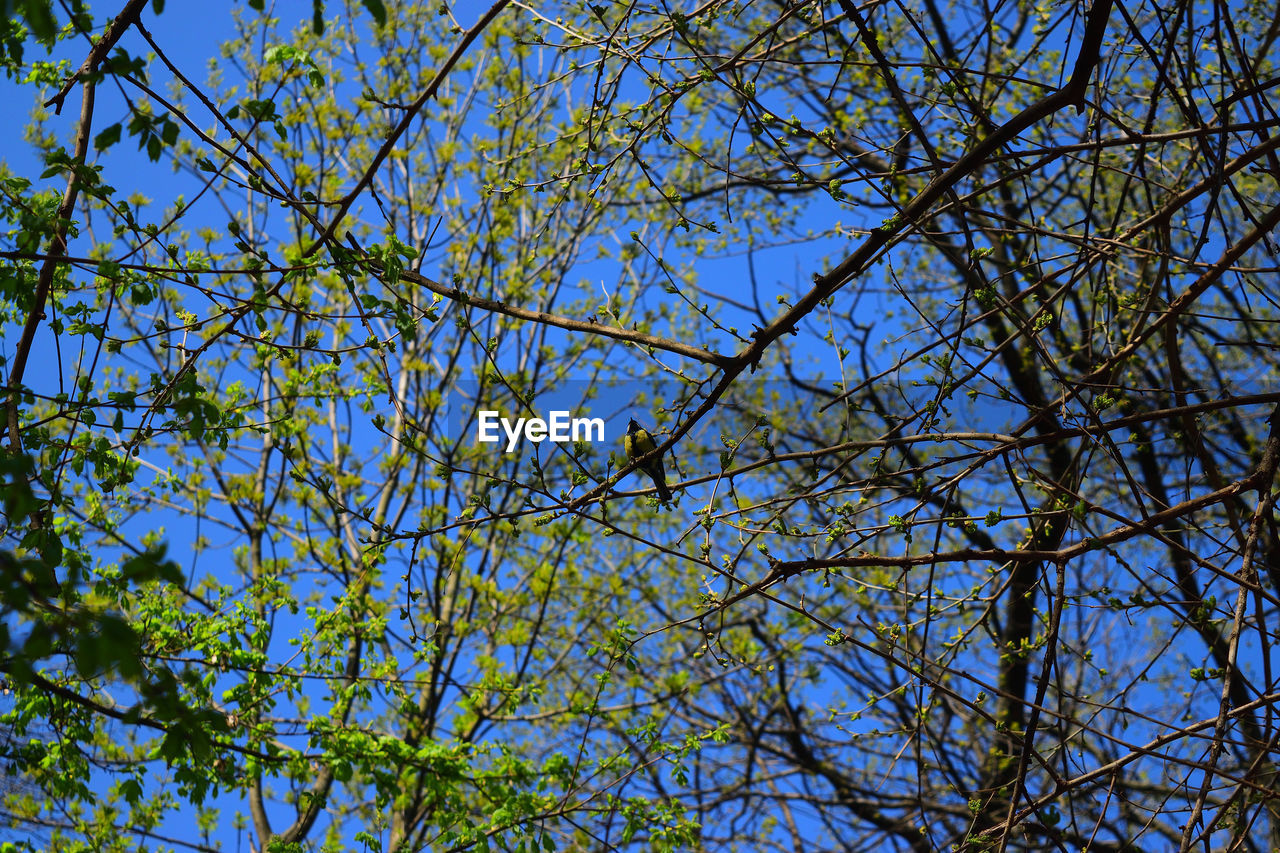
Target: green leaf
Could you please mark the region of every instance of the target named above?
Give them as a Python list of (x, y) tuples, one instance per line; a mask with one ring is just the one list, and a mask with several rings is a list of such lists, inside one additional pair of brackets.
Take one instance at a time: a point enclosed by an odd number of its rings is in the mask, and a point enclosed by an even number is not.
[(142, 784), (135, 778), (130, 778), (123, 781), (119, 786), (118, 791), (129, 804), (136, 805), (142, 800), (143, 792)]
[(174, 584), (181, 584), (183, 580), (182, 570), (175, 562), (164, 559), (166, 551), (164, 544), (144, 553), (132, 556), (121, 565), (121, 573), (127, 580), (138, 584), (150, 581), (163, 581)]
[(385, 6), (381, 0), (362, 0), (362, 4), (370, 13), (378, 26), (385, 26), (387, 17)]
[(52, 9), (52, 3), (47, 0), (20, 0), (19, 7), (23, 18), (38, 40), (47, 44), (52, 44), (56, 37), (58, 28)]
[(21, 657), (27, 661), (36, 661), (47, 657), (54, 647), (54, 636), (51, 628), (43, 622), (36, 622), (23, 645)]
[(105, 129), (94, 137), (94, 147), (99, 150), (105, 150), (120, 141), (122, 130), (122, 126), (118, 121)]

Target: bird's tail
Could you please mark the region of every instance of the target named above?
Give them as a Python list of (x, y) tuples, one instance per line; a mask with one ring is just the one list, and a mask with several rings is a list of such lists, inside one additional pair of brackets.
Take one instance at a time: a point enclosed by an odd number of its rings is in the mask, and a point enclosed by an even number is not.
[(663, 479), (659, 478), (654, 478), (654, 483), (656, 487), (659, 498), (665, 502), (670, 502), (672, 499), (672, 495)]

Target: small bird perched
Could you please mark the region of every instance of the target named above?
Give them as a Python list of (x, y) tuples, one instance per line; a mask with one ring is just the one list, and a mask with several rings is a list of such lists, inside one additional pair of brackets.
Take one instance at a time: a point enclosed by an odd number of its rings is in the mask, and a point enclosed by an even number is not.
[[(635, 460), (651, 452), (657, 446), (652, 436), (632, 418), (624, 438), (624, 449), (629, 460)], [(664, 467), (660, 456), (648, 460), (641, 468), (652, 480), (662, 501), (669, 502), (672, 497), (666, 483)]]

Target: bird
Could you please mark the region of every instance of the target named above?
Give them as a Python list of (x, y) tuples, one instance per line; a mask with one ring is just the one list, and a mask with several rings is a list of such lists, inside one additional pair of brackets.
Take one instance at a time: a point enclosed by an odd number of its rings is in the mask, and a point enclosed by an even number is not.
[[(628, 430), (624, 438), (624, 449), (629, 460), (636, 460), (654, 450), (657, 446), (651, 434), (632, 418), (629, 422)], [(654, 456), (640, 467), (652, 480), (662, 501), (669, 502), (672, 496), (667, 486), (664, 467), (660, 456)]]

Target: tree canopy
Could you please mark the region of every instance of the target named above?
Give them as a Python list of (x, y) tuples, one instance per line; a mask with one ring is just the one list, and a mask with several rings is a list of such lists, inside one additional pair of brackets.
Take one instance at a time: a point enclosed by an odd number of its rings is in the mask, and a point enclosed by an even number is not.
[[(5, 771), (0, 850), (1268, 850), (1280, 847), (1277, 467), (1280, 461), (1278, 9), (1259, 3), (940, 4), (934, 0), (564, 4), (356, 2), (186, 4), (10, 0), (0, 40), (9, 123), (0, 147), (0, 358), (6, 376), (0, 557), (0, 755)], [(654, 435), (673, 497), (663, 502), (620, 440), (633, 417)], [(477, 440), (488, 416), (526, 429)]]

